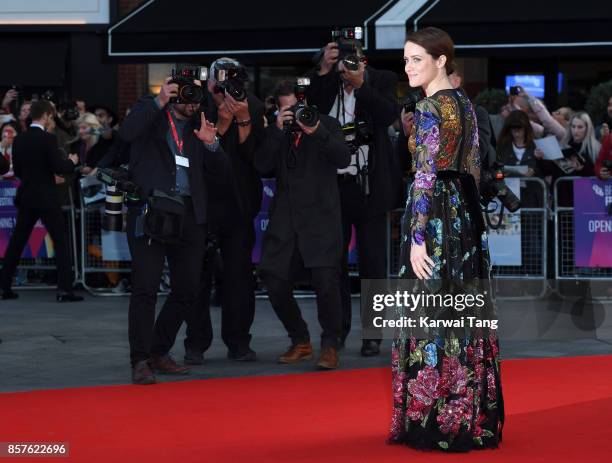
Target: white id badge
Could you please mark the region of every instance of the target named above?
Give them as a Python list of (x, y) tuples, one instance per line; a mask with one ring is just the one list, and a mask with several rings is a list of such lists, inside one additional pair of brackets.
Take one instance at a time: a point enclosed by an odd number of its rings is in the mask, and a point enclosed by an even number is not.
[(189, 160), (187, 157), (181, 156), (176, 155), (175, 158), (176, 164), (183, 167), (189, 168)]

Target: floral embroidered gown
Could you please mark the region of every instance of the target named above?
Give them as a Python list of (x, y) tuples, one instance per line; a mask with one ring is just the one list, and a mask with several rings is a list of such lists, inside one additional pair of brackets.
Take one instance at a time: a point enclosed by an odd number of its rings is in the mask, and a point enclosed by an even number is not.
[[(432, 279), (415, 283), (426, 285), (431, 292), (452, 282), (463, 289), (470, 289), (488, 294), (485, 307), (478, 316), (482, 318), (496, 318), (490, 283), (490, 263), (486, 233), (478, 221), (482, 216), (478, 208), (469, 205), (478, 200), (476, 186), (479, 181), (480, 163), (475, 112), (468, 98), (459, 90), (442, 90), (417, 103), (413, 129), (408, 143), (416, 166), (415, 180), (410, 189), (402, 226), (402, 240), (400, 278), (416, 278), (410, 264), (411, 243), (425, 243), (428, 255), (435, 263)], [(472, 449), (497, 447), (501, 439), (504, 415), (500, 376), (499, 350), (496, 329), (466, 328), (432, 328), (424, 335), (407, 328), (398, 331), (392, 347), (393, 411), (389, 442), (406, 444), (415, 448), (451, 451), (467, 451)], [(454, 174), (453, 170), (471, 174), (474, 178), (471, 188)]]

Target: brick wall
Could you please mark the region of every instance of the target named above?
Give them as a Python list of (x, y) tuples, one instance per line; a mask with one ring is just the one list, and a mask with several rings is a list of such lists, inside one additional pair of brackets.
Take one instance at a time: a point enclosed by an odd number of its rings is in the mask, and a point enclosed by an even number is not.
[[(117, 107), (119, 116), (123, 117), (127, 109), (131, 107), (140, 97), (148, 91), (148, 73), (146, 64), (120, 64), (118, 67), (117, 79), (118, 77), (118, 102)], [(123, 17), (144, 1), (142, 0), (119, 0), (119, 17)]]

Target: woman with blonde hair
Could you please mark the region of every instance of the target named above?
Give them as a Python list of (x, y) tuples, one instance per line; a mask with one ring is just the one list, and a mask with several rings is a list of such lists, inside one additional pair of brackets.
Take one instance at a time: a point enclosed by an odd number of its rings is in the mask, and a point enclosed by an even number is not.
[(106, 153), (111, 146), (104, 138), (99, 137), (103, 128), (98, 119), (93, 113), (86, 112), (79, 117), (76, 121), (78, 129), (78, 139), (70, 145), (70, 151), (78, 154), (83, 166), (81, 170), (82, 174), (87, 174), (91, 172)]
[(581, 157), (587, 162), (590, 162), (592, 166), (596, 161), (601, 146), (600, 142), (596, 139), (594, 127), (590, 116), (584, 110), (576, 113), (571, 117), (568, 130), (565, 137), (562, 142), (562, 147), (572, 148), (575, 153)]

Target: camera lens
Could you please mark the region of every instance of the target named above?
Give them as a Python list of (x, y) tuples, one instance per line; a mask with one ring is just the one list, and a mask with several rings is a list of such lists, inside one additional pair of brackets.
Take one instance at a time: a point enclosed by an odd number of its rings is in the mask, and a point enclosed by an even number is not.
[(357, 71), (359, 68), (359, 63), (360, 61), (358, 56), (356, 55), (347, 55), (342, 61), (345, 68), (352, 71)]
[(179, 89), (179, 96), (181, 100), (186, 103), (200, 103), (203, 98), (203, 93), (202, 88), (194, 84), (187, 84)]
[(314, 127), (317, 123), (319, 118), (316, 110), (311, 107), (302, 107), (297, 110), (295, 114), (296, 119), (306, 126), (310, 127)]

